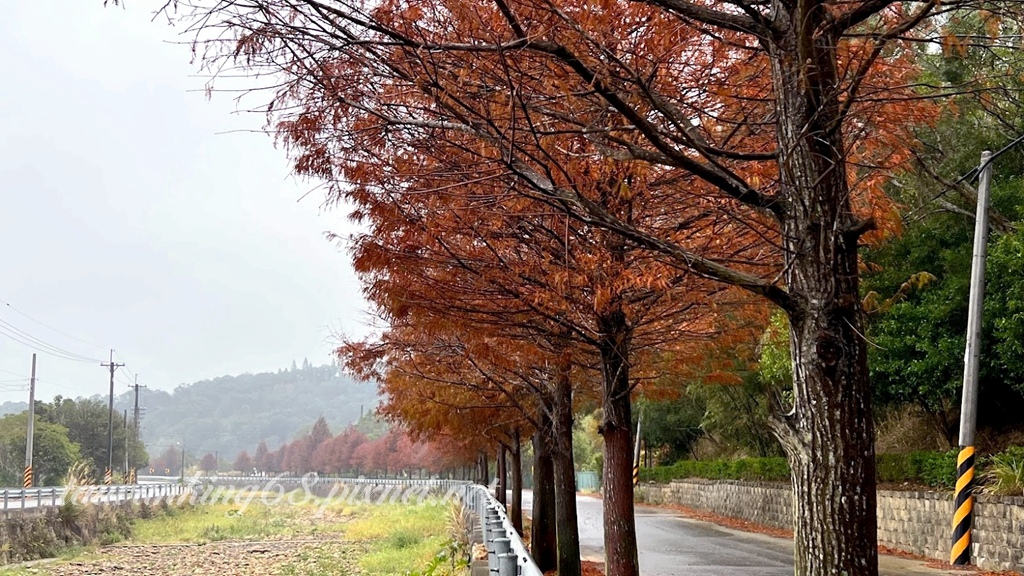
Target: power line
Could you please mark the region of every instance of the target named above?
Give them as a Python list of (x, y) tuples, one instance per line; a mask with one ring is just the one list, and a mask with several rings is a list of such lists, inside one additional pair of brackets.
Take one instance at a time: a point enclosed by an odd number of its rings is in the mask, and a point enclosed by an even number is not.
[[(137, 378), (137, 374), (136, 374), (126, 366), (123, 367), (125, 371), (130, 378)], [(126, 364), (126, 361), (122, 354), (115, 351), (115, 355), (121, 358), (121, 360), (125, 362)]]
[[(985, 162), (978, 166), (973, 168), (959, 178), (942, 189), (927, 201), (921, 204), (921, 208), (937, 200), (961, 184), (969, 181), (973, 181), (978, 175), (1002, 155), (1024, 141), (1024, 135), (1020, 135), (995, 153)], [(903, 219), (905, 223), (908, 217), (920, 209), (920, 207), (909, 212)]]
[(8, 338), (35, 350), (49, 355), (64, 359), (81, 362), (96, 362), (98, 359), (85, 356), (48, 343), (32, 335), (1, 319), (0, 320), (0, 335), (4, 335)]
[(86, 356), (49, 343), (41, 339), (36, 337), (12, 324), (4, 320), (0, 319), (0, 323), (16, 333), (20, 336), (28, 339), (38, 344), (52, 349), (60, 353), (70, 356), (79, 357), (90, 361), (95, 359)]
[(83, 394), (85, 393), (81, 390), (73, 387), (67, 384), (61, 383), (46, 379), (41, 379), (37, 378), (37, 382), (50, 385), (55, 386), (78, 393), (79, 394)]
[(21, 311), (6, 301), (2, 303), (14, 312), (39, 325), (55, 333), (71, 339), (88, 346), (100, 349), (106, 349), (106, 347), (100, 346), (80, 339), (56, 329), (32, 317)]

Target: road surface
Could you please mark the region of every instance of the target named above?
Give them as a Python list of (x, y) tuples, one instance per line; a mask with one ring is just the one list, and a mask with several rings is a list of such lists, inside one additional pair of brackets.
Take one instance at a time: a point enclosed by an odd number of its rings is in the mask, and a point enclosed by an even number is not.
[[(793, 575), (792, 544), (790, 540), (737, 531), (706, 522), (689, 519), (673, 511), (656, 507), (636, 506), (637, 536), (641, 574), (647, 576), (789, 576)], [(577, 502), (582, 559), (604, 562), (602, 511), (602, 501), (596, 498), (580, 495)], [(928, 568), (924, 563), (884, 555), (880, 560), (880, 571), (883, 576), (962, 576), (962, 572), (945, 571)], [(532, 494), (527, 491), (524, 495), (524, 510), (529, 511), (532, 505)]]

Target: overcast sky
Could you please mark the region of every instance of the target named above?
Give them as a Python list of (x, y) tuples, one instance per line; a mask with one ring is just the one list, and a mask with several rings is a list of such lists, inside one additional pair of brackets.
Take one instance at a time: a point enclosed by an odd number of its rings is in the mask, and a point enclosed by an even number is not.
[(37, 397), (106, 394), (108, 375), (97, 363), (116, 348), (115, 359), (129, 365), (119, 376), (118, 393), (135, 373), (144, 385), (164, 389), (219, 375), (276, 370), (306, 356), (314, 365), (328, 362), (333, 330), (359, 335), (366, 332), (363, 302), (346, 253), (323, 238), (324, 231), (350, 232), (343, 210), (321, 211), (322, 195), (316, 191), (301, 199), (316, 183), (290, 178), (286, 159), (265, 134), (251, 132), (263, 126), (263, 116), (236, 113), (237, 104), (227, 95), (203, 96), (204, 79), (190, 62), (190, 52), (166, 21), (151, 22), (152, 1), (129, 1), (126, 10), (102, 6), (102, 0), (48, 0), (5, 3), (0, 29), (0, 199), (0, 401), (26, 399), (32, 348), (11, 339), (15, 328), (53, 346), (91, 359), (78, 362), (39, 353)]

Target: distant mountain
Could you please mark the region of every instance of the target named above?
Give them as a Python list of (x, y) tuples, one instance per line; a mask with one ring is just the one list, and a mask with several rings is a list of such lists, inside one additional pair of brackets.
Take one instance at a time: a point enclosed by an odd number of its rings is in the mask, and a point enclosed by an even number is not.
[[(201, 455), (206, 452), (218, 452), (220, 457), (229, 461), (243, 449), (253, 453), (259, 441), (265, 440), (271, 450), (290, 440), (299, 432), (308, 429), (318, 417), (324, 416), (334, 433), (359, 420), (361, 413), (375, 410), (379, 400), (375, 383), (359, 383), (333, 366), (311, 366), (305, 361), (302, 366), (276, 372), (222, 377), (179, 386), (171, 393), (147, 389), (140, 389), (141, 436), (151, 457), (155, 457), (169, 446), (184, 441), (188, 453)], [(131, 391), (116, 398), (116, 406), (131, 415), (133, 396)]]
[(28, 407), (28, 402), (15, 402), (7, 401), (0, 404), (0, 417), (9, 414), (17, 414), (26, 411)]

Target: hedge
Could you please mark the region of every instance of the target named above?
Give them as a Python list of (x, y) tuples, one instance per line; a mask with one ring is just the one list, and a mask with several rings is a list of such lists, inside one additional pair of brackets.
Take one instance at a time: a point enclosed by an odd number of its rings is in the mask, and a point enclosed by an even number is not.
[[(781, 457), (747, 458), (729, 460), (683, 460), (672, 465), (640, 470), (641, 480), (663, 483), (676, 479), (688, 478), (721, 479), (756, 481), (789, 481), (790, 471), (787, 461)], [(876, 456), (876, 477), (879, 483), (913, 483), (939, 488), (952, 488), (955, 480), (955, 451), (945, 452), (917, 452), (906, 454), (884, 454)]]
[(956, 450), (946, 452), (916, 452), (898, 455), (894, 454), (881, 454), (876, 456), (876, 477), (878, 482), (891, 483), (907, 483), (921, 484), (932, 487), (952, 489), (955, 485), (956, 467)]
[(757, 481), (784, 481), (789, 479), (790, 473), (787, 461), (781, 457), (769, 457), (767, 458), (746, 458), (731, 460), (683, 460), (669, 466), (664, 466), (640, 470), (642, 480), (660, 482), (667, 482), (673, 479), (686, 478), (727, 479)]

